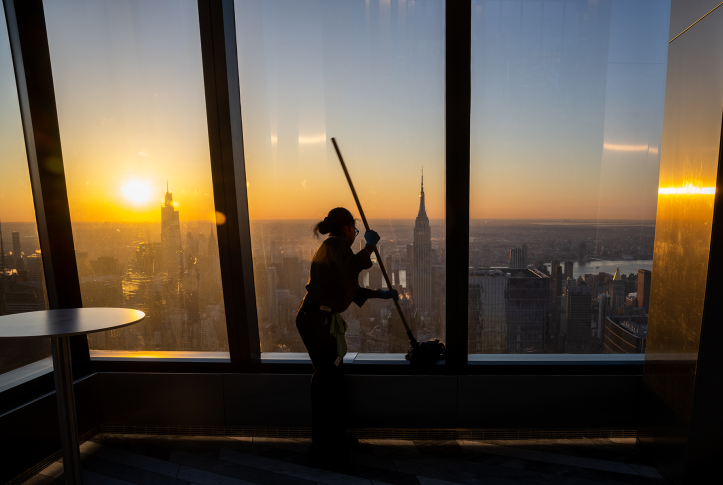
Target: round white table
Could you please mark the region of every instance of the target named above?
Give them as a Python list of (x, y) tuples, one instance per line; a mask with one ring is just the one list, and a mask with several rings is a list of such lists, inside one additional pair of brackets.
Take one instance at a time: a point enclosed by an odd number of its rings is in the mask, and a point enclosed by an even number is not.
[(72, 365), (69, 343), (69, 337), (119, 328), (137, 323), (145, 318), (145, 314), (137, 310), (118, 308), (78, 308), (68, 309), (50, 310), (0, 316), (0, 338), (32, 338), (49, 337), (51, 341), (54, 375), (63, 458), (65, 483), (82, 484), (81, 473), (77, 421), (73, 388)]

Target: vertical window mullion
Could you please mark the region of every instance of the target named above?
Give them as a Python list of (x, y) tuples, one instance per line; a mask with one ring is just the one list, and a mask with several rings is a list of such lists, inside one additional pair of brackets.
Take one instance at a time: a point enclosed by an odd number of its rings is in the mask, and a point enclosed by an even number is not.
[[(33, 0), (18, 2), (14, 0), (3, 0), (4, 4), (17, 87), (39, 237), (49, 309), (81, 308), (82, 303), (70, 216), (56, 102), (43, 4), (42, 0)], [(86, 335), (70, 338), (74, 363), (90, 361)]]
[(229, 348), (232, 362), (239, 363), (260, 357), (260, 351), (251, 250), (239, 86), (236, 50), (236, 37), (233, 0), (198, 0), (204, 82), (212, 175), (216, 210), (224, 216), (217, 218), (217, 229)]
[(445, 7), (445, 192), (446, 214), (446, 293), (447, 365), (463, 365), (467, 363), (468, 324), (467, 320), (468, 290), (470, 172), (471, 52), (471, 2), (467, 0), (447, 0)]

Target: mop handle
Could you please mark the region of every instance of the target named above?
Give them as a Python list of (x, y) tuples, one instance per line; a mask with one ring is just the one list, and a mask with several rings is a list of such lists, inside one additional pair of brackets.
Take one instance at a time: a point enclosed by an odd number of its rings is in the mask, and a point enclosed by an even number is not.
[[(351, 190), (364, 225), (366, 230), (369, 232), (370, 228), (364, 213), (359, 199), (356, 192), (342, 156), (336, 141), (332, 136), (331, 140), (347, 180)], [(374, 246), (374, 252), (387, 285), (390, 290), (393, 288), (389, 277), (385, 269), (382, 259), (376, 246)], [(407, 334), (411, 341), (413, 338), (411, 332), (401, 308), (398, 300), (393, 300), (398, 311)]]

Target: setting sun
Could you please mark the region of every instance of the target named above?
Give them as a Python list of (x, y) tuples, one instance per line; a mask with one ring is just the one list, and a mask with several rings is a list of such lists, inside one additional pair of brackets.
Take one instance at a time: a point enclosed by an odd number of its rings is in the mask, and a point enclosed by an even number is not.
[(134, 203), (139, 204), (147, 202), (150, 198), (151, 194), (151, 187), (146, 183), (138, 181), (133, 181), (121, 187), (121, 191), (127, 199)]

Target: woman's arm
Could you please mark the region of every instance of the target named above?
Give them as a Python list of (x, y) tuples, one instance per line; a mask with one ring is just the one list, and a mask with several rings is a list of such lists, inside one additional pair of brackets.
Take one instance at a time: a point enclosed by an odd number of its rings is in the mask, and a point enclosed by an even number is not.
[(337, 269), (339, 275), (344, 278), (355, 278), (361, 271), (372, 267), (372, 263), (369, 252), (365, 248), (354, 254), (351, 248), (338, 241), (329, 241), (328, 239), (332, 253), (332, 260)]
[(368, 244), (362, 249), (364, 250), (371, 256), (374, 252), (375, 246)]

